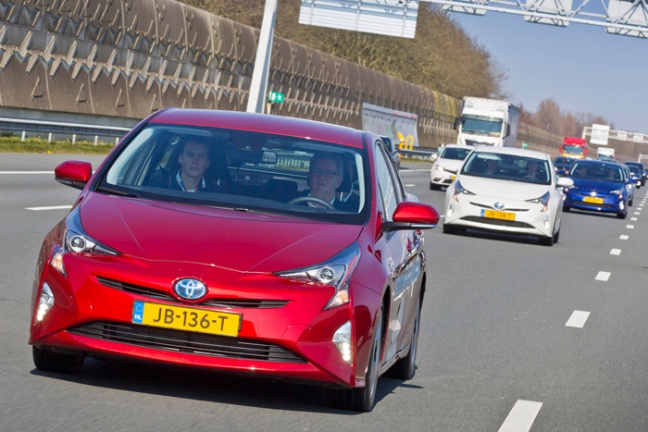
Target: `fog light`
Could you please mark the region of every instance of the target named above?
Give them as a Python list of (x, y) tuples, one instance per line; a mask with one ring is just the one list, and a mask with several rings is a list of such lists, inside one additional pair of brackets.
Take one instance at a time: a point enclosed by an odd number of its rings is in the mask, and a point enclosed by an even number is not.
[(36, 321), (39, 322), (41, 321), (54, 304), (54, 296), (50, 288), (47, 283), (44, 283), (42, 288), (41, 293), (38, 304), (38, 309), (36, 315)]
[(341, 354), (343, 360), (350, 365), (352, 360), (351, 339), (351, 325), (350, 321), (348, 321), (344, 324), (335, 332), (332, 340)]

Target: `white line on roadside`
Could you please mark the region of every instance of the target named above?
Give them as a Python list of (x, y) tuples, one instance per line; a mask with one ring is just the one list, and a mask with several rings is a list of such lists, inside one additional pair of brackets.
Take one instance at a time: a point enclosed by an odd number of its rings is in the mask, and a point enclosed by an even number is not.
[(642, 214), (638, 211), (635, 211), (634, 214), (635, 215), (639, 215)]
[(518, 400), (508, 415), (498, 432), (520, 432), (529, 431), (535, 419), (543, 404), (539, 402), (523, 400)]
[(631, 221), (636, 221), (639, 219), (637, 217), (633, 217), (632, 216)]
[(60, 206), (54, 206), (34, 207), (30, 207), (26, 208), (26, 210), (37, 211), (56, 210), (69, 209), (73, 206), (71, 205), (64, 205)]
[(54, 171), (0, 171), (0, 175), (17, 175), (26, 174), (30, 175), (39, 174), (54, 174)]
[(595, 278), (595, 280), (599, 281), (603, 281), (607, 282), (609, 279), (611, 275), (611, 273), (609, 272), (601, 271), (600, 270)]
[(575, 310), (572, 314), (568, 320), (565, 325), (566, 327), (583, 328), (591, 312), (581, 311)]
[(629, 229), (634, 229), (634, 225), (629, 224), (631, 225), (626, 225), (626, 228)]
[(628, 240), (629, 238), (629, 236), (627, 235), (620, 235), (620, 240)]
[(613, 248), (612, 250), (611, 248), (610, 255), (620, 255), (621, 253), (621, 249), (617, 249)]
[(414, 187), (417, 185), (415, 184), (406, 184), (403, 186), (408, 187)]

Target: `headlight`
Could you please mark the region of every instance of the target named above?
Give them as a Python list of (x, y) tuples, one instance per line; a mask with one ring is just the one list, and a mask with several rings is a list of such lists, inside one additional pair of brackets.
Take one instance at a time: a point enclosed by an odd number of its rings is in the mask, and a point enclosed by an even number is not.
[(475, 194), (464, 188), (459, 181), (455, 181), (454, 191), (452, 197), (453, 200), (458, 201), (458, 197), (460, 194), (469, 195), (475, 195)]
[(610, 192), (611, 194), (618, 195), (622, 195), (624, 191), (624, 189), (616, 189), (618, 190), (614, 190)]
[(58, 271), (65, 276), (66, 272), (63, 262), (63, 256), (67, 253), (71, 253), (97, 255), (107, 255), (116, 256), (121, 253), (95, 240), (84, 232), (81, 222), (78, 209), (74, 209), (68, 216), (66, 220), (66, 227), (60, 247), (53, 256), (49, 263)]
[(540, 197), (535, 199), (527, 200), (527, 202), (531, 203), (542, 204), (543, 206), (542, 210), (541, 211), (543, 212), (548, 210), (548, 203), (550, 198), (550, 194), (551, 193), (547, 192), (542, 196)]
[(329, 309), (349, 302), (349, 288), (348, 284), (360, 258), (360, 246), (356, 243), (354, 243), (326, 262), (306, 268), (275, 273), (276, 275), (282, 277), (298, 281), (319, 283), (333, 286), (335, 289), (335, 293), (324, 309)]

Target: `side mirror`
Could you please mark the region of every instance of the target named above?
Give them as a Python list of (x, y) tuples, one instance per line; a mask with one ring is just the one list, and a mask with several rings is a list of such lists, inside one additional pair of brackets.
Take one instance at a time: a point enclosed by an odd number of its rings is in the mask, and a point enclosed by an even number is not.
[(557, 187), (561, 187), (566, 188), (572, 187), (574, 184), (573, 180), (571, 178), (565, 177), (559, 177), (559, 178), (557, 182)]
[(83, 189), (92, 176), (92, 166), (89, 162), (77, 161), (67, 161), (62, 163), (55, 168), (55, 180), (62, 184), (73, 187), (77, 189)]
[(459, 127), (463, 122), (463, 117), (460, 116), (460, 117), (455, 118), (454, 123), (454, 129), (457, 130), (459, 129)]
[(387, 231), (419, 229), (430, 229), (437, 226), (439, 219), (439, 213), (432, 206), (418, 202), (410, 202), (406, 201), (399, 204), (395, 210), (391, 221), (383, 223), (383, 229)]

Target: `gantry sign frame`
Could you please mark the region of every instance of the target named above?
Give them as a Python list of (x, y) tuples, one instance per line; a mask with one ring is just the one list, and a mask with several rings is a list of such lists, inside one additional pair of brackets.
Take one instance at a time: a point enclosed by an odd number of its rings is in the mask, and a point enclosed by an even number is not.
[[(299, 23), (303, 24), (411, 38), (415, 36), (416, 23), (419, 4), (423, 2), (438, 4), (446, 11), (483, 15), (489, 11), (522, 15), (527, 22), (566, 27), (572, 22), (604, 27), (608, 33), (641, 38), (648, 38), (648, 0), (454, 0), (301, 0)], [(277, 0), (266, 0), (264, 16), (260, 34), (247, 109), (250, 112), (264, 112), (267, 83), (276, 15)]]

